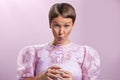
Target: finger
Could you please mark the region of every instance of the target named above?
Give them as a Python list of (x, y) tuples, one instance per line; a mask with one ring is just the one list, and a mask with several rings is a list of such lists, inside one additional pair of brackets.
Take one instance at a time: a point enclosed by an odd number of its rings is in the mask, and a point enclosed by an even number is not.
[(58, 76), (51, 73), (47, 73), (47, 75), (46, 73), (47, 77), (53, 78), (57, 78)]
[(60, 73), (61, 72), (65, 74), (71, 74), (71, 75), (73, 74), (69, 71), (62, 69), (60, 69)]
[(70, 78), (71, 76), (67, 74), (65, 74), (61, 77), (66, 78)]
[(51, 69), (61, 69), (61, 67), (56, 65), (49, 67)]
[(48, 69), (47, 71), (48, 73), (57, 74), (61, 74), (60, 70), (56, 69)]
[(67, 78), (68, 78), (72, 77), (72, 73), (66, 70), (61, 69), (61, 73), (62, 77)]
[(48, 76), (47, 77), (48, 80), (54, 80)]

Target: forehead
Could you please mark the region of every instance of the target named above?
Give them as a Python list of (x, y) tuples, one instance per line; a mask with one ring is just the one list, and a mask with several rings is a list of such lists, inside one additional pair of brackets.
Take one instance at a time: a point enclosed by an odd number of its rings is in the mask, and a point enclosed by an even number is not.
[(52, 23), (72, 23), (72, 19), (70, 18), (65, 18), (61, 16), (59, 16), (57, 17), (52, 20)]

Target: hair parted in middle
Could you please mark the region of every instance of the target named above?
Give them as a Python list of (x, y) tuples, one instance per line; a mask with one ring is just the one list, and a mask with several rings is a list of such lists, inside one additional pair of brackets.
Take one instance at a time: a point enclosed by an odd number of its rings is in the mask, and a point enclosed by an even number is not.
[(60, 16), (64, 17), (65, 18), (71, 18), (73, 22), (74, 25), (74, 23), (76, 18), (76, 14), (75, 10), (71, 4), (67, 3), (58, 3), (54, 4), (50, 9), (49, 14), (49, 24), (51, 24), (52, 20), (57, 17)]

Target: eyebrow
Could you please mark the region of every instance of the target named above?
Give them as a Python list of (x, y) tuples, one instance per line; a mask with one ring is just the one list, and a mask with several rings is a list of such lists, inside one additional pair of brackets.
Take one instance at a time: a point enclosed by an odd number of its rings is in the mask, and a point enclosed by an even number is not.
[[(72, 22), (70, 22), (65, 22), (65, 24), (68, 24)], [(53, 21), (53, 23), (58, 23), (60, 22)]]

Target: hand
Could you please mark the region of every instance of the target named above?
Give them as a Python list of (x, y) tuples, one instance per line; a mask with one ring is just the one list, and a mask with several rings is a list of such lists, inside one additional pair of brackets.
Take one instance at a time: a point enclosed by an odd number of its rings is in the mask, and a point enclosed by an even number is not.
[(73, 76), (71, 72), (65, 70), (61, 70), (62, 74), (61, 72), (62, 78), (62, 80), (73, 80)]
[(62, 69), (58, 66), (52, 66), (50, 67), (42, 74), (40, 79), (43, 80), (53, 80), (58, 79), (56, 78), (62, 79), (61, 75), (59, 74), (61, 74), (60, 69)]

